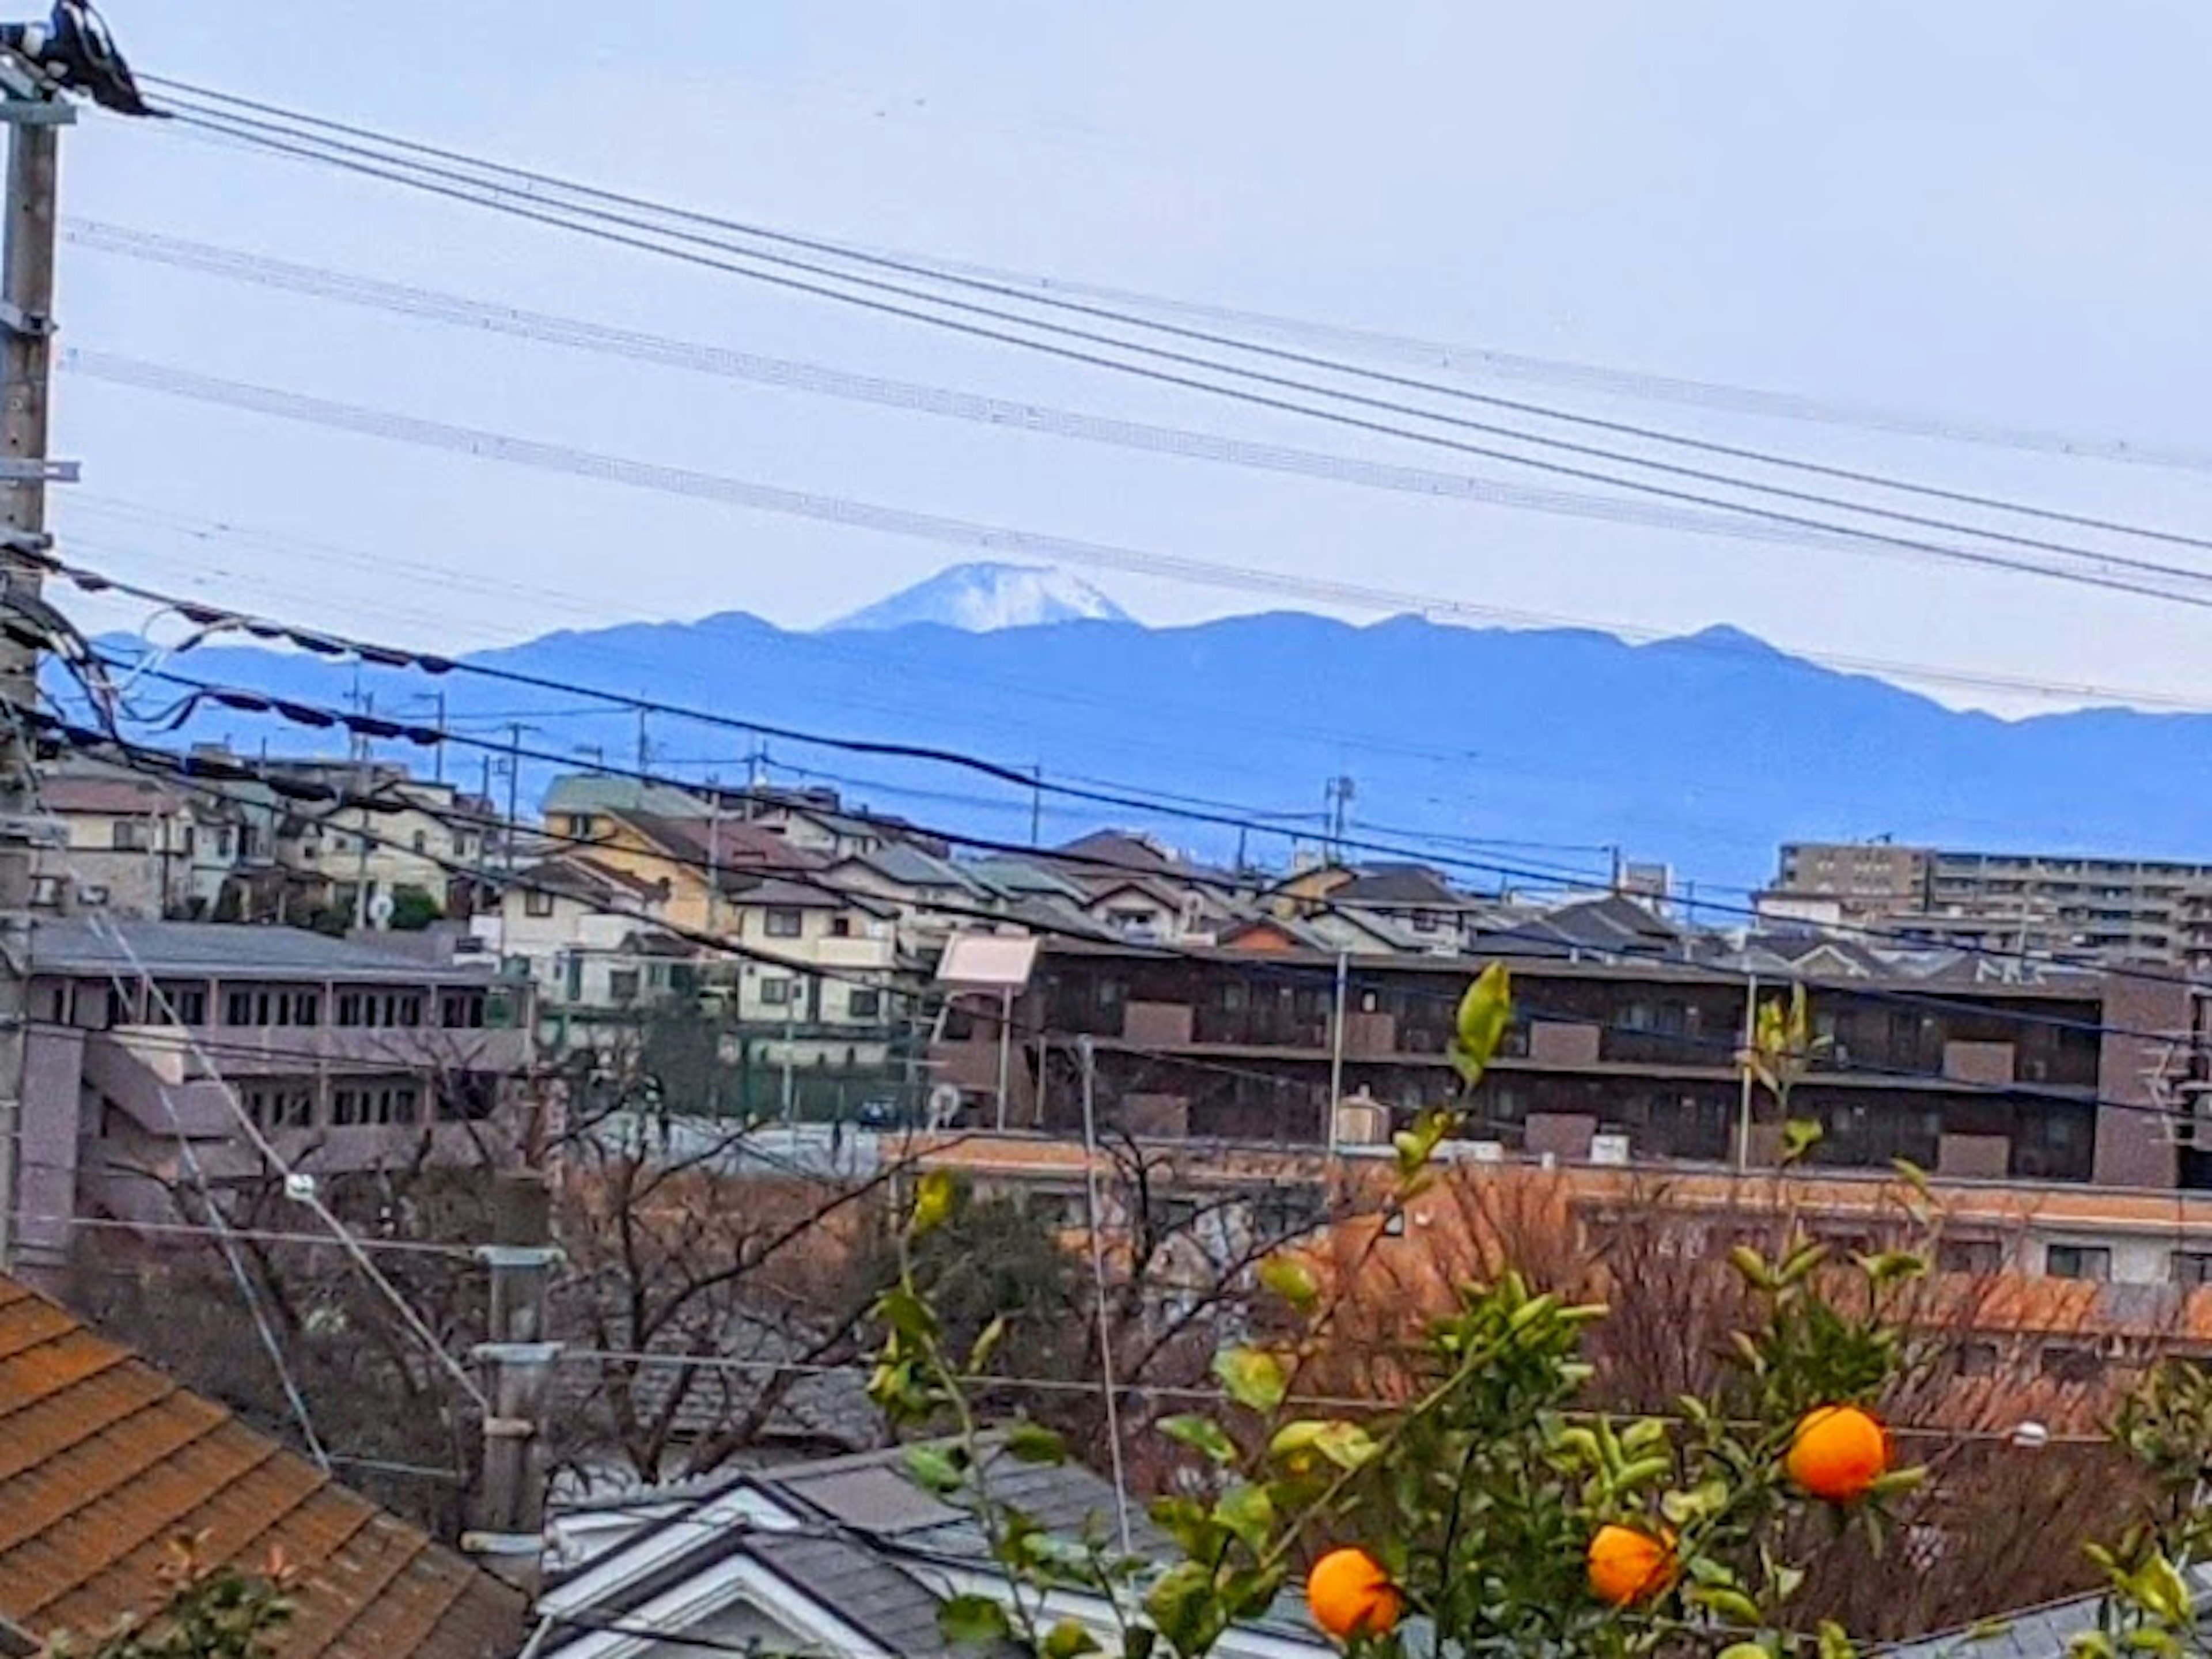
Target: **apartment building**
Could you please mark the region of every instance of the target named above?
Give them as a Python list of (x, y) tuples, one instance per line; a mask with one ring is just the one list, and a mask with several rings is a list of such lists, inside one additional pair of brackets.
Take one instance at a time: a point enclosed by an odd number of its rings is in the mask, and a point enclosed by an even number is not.
[[(1771, 990), (1798, 951), (1823, 1047), (1791, 1109), (1823, 1123), (1822, 1164), (1883, 1169), (1899, 1157), (1948, 1176), (2172, 1188), (2212, 1185), (2212, 1164), (2176, 1114), (2191, 1093), (2196, 1012), (2185, 986), (2162, 978), (2051, 969), (2035, 976), (1984, 975), (1971, 959), (1917, 960), (1915, 972), (1797, 939), (1765, 944), (1756, 957)], [(1007, 1121), (1054, 1133), (1079, 1126), (1076, 1039), (1091, 1039), (1101, 1113), (1138, 1134), (1314, 1146), (1331, 1139), (1330, 1081), (1375, 1103), (1371, 1135), (1456, 1091), (1447, 1054), (1455, 1005), (1480, 961), (1389, 957), (1351, 962), (1338, 1018), (1337, 963), (1312, 951), (1158, 951), (1050, 940), (1014, 1012), (1018, 1030), (1034, 1034), (1011, 1068)], [(1741, 1077), (1735, 1062), (1751, 990), (1734, 960), (1589, 958), (1569, 953), (1515, 959), (1516, 1022), (1489, 1075), (1468, 1103), (1475, 1134), (1509, 1152), (1664, 1165), (1771, 1162), (1781, 1133), (1769, 1111), (1754, 1111), (1746, 1148)], [(997, 1121), (997, 1026), (988, 1008), (953, 1007), (945, 1016), (932, 1074), (964, 1091), (976, 1121)]]
[(220, 805), (158, 780), (119, 769), (83, 766), (52, 773), (41, 781), (40, 807), (59, 826), (59, 844), (38, 850), (33, 868), (33, 902), (42, 909), (72, 908), (131, 917), (213, 916), (239, 849), (239, 824)]
[[(1873, 843), (1787, 843), (1780, 850), (1777, 880), (1760, 898), (1760, 908), (1770, 915), (1835, 923), (1967, 951), (2054, 955), (2100, 963), (2182, 964), (2190, 952), (2186, 908), (2191, 892), (2212, 887), (2212, 863), (1949, 850)], [(2203, 939), (2212, 955), (2212, 932)]]
[(488, 970), (434, 966), (422, 958), (283, 927), (100, 919), (43, 921), (34, 931), (21, 1158), (4, 1233), (26, 1271), (51, 1271), (65, 1261), (76, 1215), (143, 1223), (175, 1218), (173, 1192), (203, 1178), (217, 1185), (258, 1173), (262, 1164), (240, 1118), (249, 1119), (296, 1168), (331, 1175), (372, 1170), (403, 1152), (470, 1153), (469, 1128), (497, 1115), (530, 1057), (520, 990), (495, 982)]

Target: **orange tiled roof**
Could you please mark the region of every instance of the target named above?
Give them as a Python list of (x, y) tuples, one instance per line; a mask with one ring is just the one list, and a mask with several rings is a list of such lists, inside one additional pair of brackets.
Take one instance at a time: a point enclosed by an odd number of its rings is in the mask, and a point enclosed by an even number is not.
[(204, 1532), (210, 1558), (258, 1566), (275, 1545), (302, 1574), (298, 1615), (276, 1648), (283, 1659), (497, 1659), (520, 1645), (525, 1600), (515, 1591), (328, 1477), (14, 1281), (0, 1276), (0, 1623), (42, 1637), (58, 1629), (93, 1632), (155, 1601), (155, 1571), (169, 1539)]

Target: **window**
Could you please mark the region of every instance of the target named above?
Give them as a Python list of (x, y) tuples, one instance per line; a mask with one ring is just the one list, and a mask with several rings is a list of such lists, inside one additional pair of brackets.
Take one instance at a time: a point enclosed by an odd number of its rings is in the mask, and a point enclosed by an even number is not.
[(470, 990), (447, 993), (441, 1000), (441, 1024), (447, 1029), (481, 1029), (485, 1022), (486, 1000), (483, 992)]
[(802, 913), (795, 908), (769, 908), (766, 914), (765, 930), (768, 937), (793, 939), (801, 937), (803, 924)]
[(570, 813), (565, 820), (567, 836), (577, 838), (590, 838), (596, 835), (598, 826), (595, 816), (588, 813)]
[(1948, 1238), (1939, 1241), (1936, 1262), (1940, 1272), (1990, 1275), (2002, 1271), (2004, 1251), (1996, 1240), (1970, 1238)]
[(365, 998), (358, 992), (346, 992), (337, 994), (336, 1024), (341, 1028), (354, 1028), (363, 1024), (363, 1011)]
[(151, 850), (154, 844), (150, 821), (139, 819), (118, 819), (112, 824), (112, 845), (113, 851), (143, 852)]
[(793, 981), (787, 978), (764, 978), (760, 982), (761, 1002), (767, 1006), (787, 1006), (793, 1001)]
[(252, 991), (234, 989), (228, 992), (225, 997), (223, 1022), (225, 1025), (242, 1027), (253, 1024), (255, 997)]
[(540, 919), (551, 918), (556, 913), (556, 896), (549, 891), (534, 889), (526, 892), (525, 899), (525, 913), (527, 917)]
[(848, 993), (848, 1012), (852, 1018), (872, 1020), (879, 1017), (881, 1007), (881, 992), (872, 988), (854, 988)]
[(1956, 1374), (1961, 1376), (1985, 1376), (1994, 1374), (1998, 1369), (2002, 1357), (1998, 1345), (1984, 1340), (1970, 1340), (1960, 1344), (1953, 1353), (1953, 1364)]
[(197, 985), (157, 984), (148, 1010), (149, 1018), (161, 1023), (195, 1026), (205, 1024), (207, 1015), (207, 993), (204, 987)]
[(2046, 1249), (2045, 1272), (2051, 1277), (2101, 1281), (2109, 1279), (2111, 1269), (2111, 1250), (2103, 1247), (2053, 1243)]
[(608, 977), (609, 994), (611, 1000), (619, 1003), (629, 1003), (636, 1000), (640, 989), (640, 975), (635, 969), (611, 969)]
[(320, 1020), (320, 997), (318, 992), (300, 992), (293, 994), (292, 1001), (293, 1008), (292, 1023), (297, 1026), (312, 1027), (319, 1024)]
[(417, 855), (427, 854), (428, 848), (428, 840), (427, 832), (419, 830), (412, 833), (411, 841), (411, 849)]
[(253, 1123), (265, 1130), (308, 1127), (313, 1124), (314, 1096), (312, 1087), (289, 1083), (266, 1082), (252, 1085), (244, 1091), (244, 1105)]
[(2185, 1250), (2175, 1250), (2171, 1256), (2171, 1274), (2173, 1284), (2192, 1288), (2212, 1285), (2212, 1252)]
[(831, 919), (830, 932), (832, 937), (848, 938), (853, 935), (853, 922), (849, 917), (840, 915)]
[(2087, 1384), (2098, 1382), (2104, 1373), (2104, 1362), (2094, 1347), (2075, 1344), (2052, 1343), (2043, 1346), (2038, 1367), (2045, 1376), (2068, 1384)]
[(389, 1019), (388, 1024), (408, 1028), (419, 1027), (423, 1022), (423, 997), (416, 993), (395, 995), (390, 1000), (395, 1005), (392, 1012), (395, 1017)]
[(333, 1091), (331, 1121), (335, 1126), (349, 1127), (364, 1121), (366, 1105), (363, 1091), (355, 1085), (339, 1086)]

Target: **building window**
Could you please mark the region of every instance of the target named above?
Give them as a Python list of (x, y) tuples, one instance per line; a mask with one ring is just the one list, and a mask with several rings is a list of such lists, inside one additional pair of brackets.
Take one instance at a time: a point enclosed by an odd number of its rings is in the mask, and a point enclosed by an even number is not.
[(481, 1029), (485, 1023), (486, 1000), (483, 992), (472, 990), (446, 994), (441, 1003), (441, 1024), (447, 1029)]
[(387, 1024), (407, 1028), (419, 1027), (422, 1024), (423, 998), (418, 994), (403, 994), (390, 999), (395, 1006), (392, 1012), (396, 1017), (388, 1020)]
[(832, 918), (830, 930), (832, 937), (847, 938), (853, 936), (853, 923), (849, 917), (841, 915)]
[(848, 994), (848, 1010), (851, 1018), (872, 1020), (879, 1017), (882, 1000), (880, 991), (873, 988), (854, 988)]
[(226, 994), (224, 1006), (224, 1025), (236, 1027), (252, 1026), (254, 1023), (255, 994), (249, 990), (232, 989)]
[(112, 824), (112, 846), (113, 850), (126, 852), (149, 852), (153, 846), (152, 825), (149, 821), (136, 819), (118, 819)]
[(197, 1026), (206, 1024), (207, 994), (204, 986), (194, 985), (156, 984), (148, 1012), (150, 1019), (159, 1023)]
[(551, 918), (556, 913), (556, 898), (552, 892), (533, 889), (526, 892), (525, 899), (525, 913), (526, 916), (538, 919)]
[(2171, 1256), (2171, 1277), (2176, 1285), (2194, 1288), (2212, 1284), (2212, 1251), (2175, 1250)]
[(617, 969), (610, 970), (608, 977), (610, 1000), (618, 1003), (631, 1003), (637, 1000), (640, 989), (640, 974), (635, 969)]
[(427, 854), (428, 848), (428, 840), (427, 832), (419, 830), (411, 834), (411, 849), (417, 855)]
[(1996, 1240), (1968, 1238), (1944, 1238), (1938, 1243), (1936, 1264), (1941, 1272), (1989, 1275), (2001, 1271), (2004, 1255), (2002, 1245)]
[(363, 1091), (355, 1085), (338, 1086), (333, 1092), (331, 1118), (334, 1126), (350, 1127), (363, 1121), (366, 1107)]
[(312, 1027), (319, 1024), (320, 1011), (320, 999), (319, 992), (301, 992), (292, 994), (292, 1023), (297, 1026)]
[(595, 836), (598, 827), (595, 816), (588, 813), (573, 813), (567, 816), (565, 821), (567, 836), (586, 840)]
[(2112, 1252), (2108, 1248), (2067, 1244), (2051, 1244), (2046, 1249), (2045, 1269), (2049, 1276), (2066, 1279), (2105, 1281), (2110, 1279)]
[(790, 908), (770, 908), (766, 914), (765, 932), (769, 938), (796, 939), (801, 937), (803, 924), (801, 911)]
[(2078, 1344), (2051, 1343), (2042, 1347), (2038, 1367), (2045, 1376), (2061, 1382), (2079, 1385), (2094, 1383), (2101, 1379), (2105, 1368), (2103, 1360), (2094, 1347)]
[(761, 1002), (766, 1006), (786, 1006), (793, 1002), (793, 981), (787, 978), (765, 978), (759, 981)]
[(363, 997), (358, 992), (343, 992), (337, 996), (336, 1024), (342, 1028), (356, 1028), (362, 1024)]

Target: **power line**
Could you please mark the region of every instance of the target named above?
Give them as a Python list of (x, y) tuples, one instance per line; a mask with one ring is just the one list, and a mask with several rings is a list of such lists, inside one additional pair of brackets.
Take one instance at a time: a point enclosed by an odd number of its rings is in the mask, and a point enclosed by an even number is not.
[[(2202, 600), (2089, 571), (2067, 570), (1872, 530), (1840, 526), (1826, 521), (1561, 462), (1547, 460), (1285, 399), (1019, 337), (763, 272), (740, 270), (734, 274), (975, 336), (1254, 405), (1320, 419), (1340, 426), (1404, 439), (1515, 465), (1816, 532), (1838, 535), (1936, 558), (2183, 603), (2212, 605), (2212, 598)], [(1244, 380), (1461, 428), (1503, 435), (1515, 441), (1607, 459), (1669, 475), (1792, 501), (1824, 504), (1840, 510), (2026, 546), (2039, 546), (2107, 567), (2135, 568), (2193, 582), (2207, 580), (2207, 573), (2035, 539), (1790, 489), (1442, 414), (1154, 347), (1033, 319), (1012, 318), (990, 308), (823, 268), (781, 255), (724, 247), (743, 258), (804, 269), (858, 287), (890, 291), (927, 304), (998, 317), (1019, 326), (1088, 340), (1154, 359), (1192, 365)], [(343, 152), (359, 148), (317, 138), (309, 142), (329, 148), (315, 151), (218, 126), (272, 149), (585, 234), (639, 246), (629, 238), (608, 237), (587, 225), (428, 184), (417, 178), (362, 165), (328, 153), (330, 147)], [(473, 190), (497, 191), (501, 186), (447, 173)], [(703, 240), (647, 224), (641, 227), (656, 234), (695, 241)], [(597, 213), (592, 216), (636, 226), (640, 222)], [(671, 249), (644, 244), (647, 251), (683, 257)], [(248, 121), (248, 128), (268, 125)]]
[[(392, 149), (424, 155), (575, 197), (1031, 305), (1420, 392), (1741, 460), (1972, 506), (2185, 545), (2212, 549), (2212, 540), (1899, 479), (1892, 476), (1820, 464), (1783, 453), (1717, 442), (1674, 431), (1469, 390), (1464, 386), (1387, 373), (1364, 364), (1284, 349), (1252, 338), (1170, 324), (1120, 307), (1087, 302), (1066, 289), (978, 276), (945, 261), (898, 257), (622, 194), (184, 82), (167, 82), (176, 90), (233, 107), (200, 112), (256, 129), (269, 125), (233, 112), (241, 108), (278, 118), (298, 137), (300, 126), (340, 133)], [(308, 135), (311, 142), (387, 162), (393, 157)], [(422, 170), (482, 188), (498, 188), (484, 181), (432, 169)]]
[[(1443, 499), (1465, 499), (1519, 508), (1653, 525), (1663, 528), (1822, 546), (1848, 546), (1850, 532), (1817, 534), (1583, 495), (1529, 489), (1468, 476), (1361, 459), (1070, 410), (749, 353), (573, 318), (556, 316), (93, 222), (73, 221), (66, 238), (90, 248), (225, 279), (606, 356), (989, 426)], [(2089, 527), (2126, 532), (2128, 527), (2052, 514)], [(2212, 539), (2166, 538), (2212, 550)], [(1967, 496), (1977, 505), (2004, 505)]]

